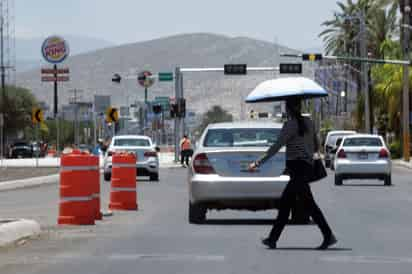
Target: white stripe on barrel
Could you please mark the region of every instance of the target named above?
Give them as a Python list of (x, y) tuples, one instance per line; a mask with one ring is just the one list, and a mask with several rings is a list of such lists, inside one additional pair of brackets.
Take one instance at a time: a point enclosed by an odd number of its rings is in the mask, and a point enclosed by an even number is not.
[(60, 200), (64, 202), (65, 201), (91, 201), (92, 199), (92, 197), (90, 196), (78, 196), (76, 197), (61, 197)]
[(119, 191), (130, 192), (134, 192), (138, 189), (136, 188), (120, 187), (111, 187), (111, 190), (114, 191)]
[(120, 167), (131, 168), (135, 168), (136, 166), (136, 164), (120, 163), (112, 163), (112, 167)]
[(60, 170), (63, 171), (90, 171), (97, 170), (100, 168), (97, 166), (61, 166)]

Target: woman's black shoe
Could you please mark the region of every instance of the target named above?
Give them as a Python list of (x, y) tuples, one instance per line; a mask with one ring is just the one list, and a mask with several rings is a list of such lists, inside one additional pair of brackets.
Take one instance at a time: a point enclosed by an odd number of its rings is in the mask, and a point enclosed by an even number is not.
[(325, 238), (321, 245), (318, 247), (316, 248), (319, 250), (325, 250), (329, 247), (337, 243), (337, 239), (336, 238), (333, 234), (329, 237)]
[(276, 242), (270, 239), (271, 238), (265, 238), (267, 239), (262, 239), (262, 241), (261, 242), (270, 249), (276, 249)]

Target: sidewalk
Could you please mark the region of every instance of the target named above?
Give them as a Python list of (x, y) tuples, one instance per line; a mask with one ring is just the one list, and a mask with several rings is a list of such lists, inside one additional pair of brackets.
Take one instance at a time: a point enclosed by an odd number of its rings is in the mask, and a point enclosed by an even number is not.
[[(30, 158), (32, 159), (3, 159), (0, 163), (0, 167), (36, 167), (36, 159)], [(161, 152), (157, 155), (159, 155), (159, 164), (161, 168), (166, 168), (178, 166), (174, 161), (174, 152)], [(38, 167), (60, 167), (60, 158), (49, 158), (38, 158)], [(100, 160), (100, 166), (103, 167), (104, 159), (101, 155)]]

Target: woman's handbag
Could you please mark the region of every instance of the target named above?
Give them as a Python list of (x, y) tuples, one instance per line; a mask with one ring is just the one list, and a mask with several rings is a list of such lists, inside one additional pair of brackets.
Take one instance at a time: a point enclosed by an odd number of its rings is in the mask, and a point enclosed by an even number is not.
[(320, 159), (314, 159), (313, 162), (313, 169), (312, 176), (309, 178), (308, 183), (312, 183), (320, 180), (326, 177), (327, 177), (327, 172), (323, 164), (323, 163), (322, 159), (318, 158)]

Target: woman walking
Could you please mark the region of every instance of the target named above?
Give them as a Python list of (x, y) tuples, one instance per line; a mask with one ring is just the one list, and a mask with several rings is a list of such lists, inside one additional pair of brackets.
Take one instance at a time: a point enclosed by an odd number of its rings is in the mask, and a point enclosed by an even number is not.
[(280, 202), (279, 212), (268, 238), (262, 240), (262, 243), (270, 248), (275, 248), (278, 240), (282, 232), (288, 221), (291, 209), (294, 205), (297, 195), (302, 200), (304, 207), (318, 226), (324, 238), (322, 244), (317, 248), (323, 250), (336, 243), (337, 241), (322, 212), (315, 202), (310, 188), (309, 181), (313, 171), (313, 154), (318, 151), (319, 146), (314, 129), (314, 125), (311, 119), (302, 117), (301, 112), (301, 100), (294, 98), (286, 100), (286, 109), (289, 120), (284, 124), (279, 137), (276, 143), (272, 145), (262, 157), (249, 165), (249, 170), (252, 172), (259, 166), (263, 164), (280, 150), (281, 147), (286, 146), (286, 165), (289, 172), (290, 180), (284, 190), (281, 197)]

